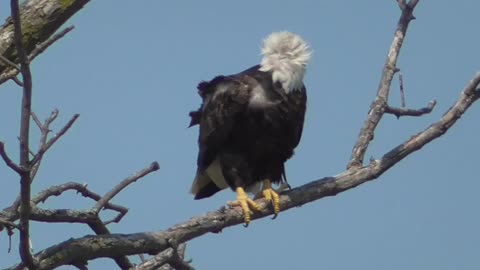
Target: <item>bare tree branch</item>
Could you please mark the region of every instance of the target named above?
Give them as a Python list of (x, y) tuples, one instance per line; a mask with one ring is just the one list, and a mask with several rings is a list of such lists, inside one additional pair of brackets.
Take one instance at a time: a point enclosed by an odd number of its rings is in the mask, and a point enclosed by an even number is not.
[(30, 176), (29, 155), (30, 118), (31, 112), (32, 84), (32, 77), (29, 62), (26, 51), (24, 47), (18, 0), (11, 0), (11, 14), (14, 26), (14, 34), (15, 46), (20, 65), (21, 72), (23, 80), (23, 92), (20, 125), (20, 167), (28, 171), (20, 175), (20, 194), (21, 198), (20, 213), (20, 256), (25, 265), (30, 269), (36, 269), (36, 263), (30, 251), (29, 220), (30, 212), (31, 180)]
[[(72, 261), (83, 260), (89, 260), (101, 257), (113, 257), (145, 253), (156, 254), (171, 247), (171, 242), (182, 243), (201, 236), (210, 232), (216, 233), (225, 228), (244, 223), (243, 216), (241, 209), (237, 208), (228, 209), (223, 207), (218, 210), (198, 217), (194, 217), (189, 220), (162, 231), (127, 234), (117, 234), (94, 236), (87, 236), (76, 239), (71, 239), (48, 248), (36, 254), (36, 258), (40, 261), (40, 269), (50, 269), (67, 264)], [(394, 165), (407, 156), (423, 147), (449, 130), (474, 102), (480, 98), (480, 90), (476, 88), (480, 85), (480, 71), (474, 77), (462, 92), (457, 102), (444, 114), (440, 120), (385, 154), (380, 160), (372, 160), (369, 165), (356, 169), (350, 169), (336, 176), (323, 178), (285, 192), (280, 198), (281, 206), (281, 212), (329, 196), (334, 196), (340, 193), (377, 178)], [(252, 219), (258, 219), (274, 213), (269, 204), (262, 200), (258, 202), (261, 210), (252, 214)]]
[(402, 116), (421, 116), (425, 114), (431, 113), (437, 103), (436, 100), (431, 100), (426, 107), (417, 110), (413, 109), (402, 108), (392, 107), (387, 105), (385, 109), (385, 113), (393, 114), (394, 115), (398, 118)]
[(406, 0), (397, 0), (397, 2), (401, 10), (402, 10), (406, 9), (407, 5)]
[(164, 270), (169, 270), (176, 269), (174, 270), (187, 269), (189, 270), (194, 268), (188, 264), (190, 263), (184, 260), (184, 257), (186, 246), (185, 242), (177, 246), (177, 248), (171, 247), (163, 251), (156, 255), (152, 258), (130, 269), (133, 270), (155, 270), (159, 269)]
[[(44, 149), (47, 142), (49, 132), (51, 131), (50, 128), (50, 124), (58, 117), (58, 113), (59, 113), (58, 109), (54, 109), (51, 113), (49, 117), (46, 119), (44, 124), (42, 124), (36, 115), (33, 111), (31, 115), (37, 126), (40, 130), (41, 133), (39, 147), (38, 153), (42, 149)], [(38, 161), (33, 162), (33, 160), (30, 162), (32, 165), (31, 173), (30, 173), (32, 181), (34, 180), (40, 166), (41, 162), (41, 156), (40, 158), (39, 156)], [(33, 158), (35, 158), (38, 154), (33, 153)]]
[(40, 128), (41, 132), (41, 136), (39, 148), (38, 152), (35, 154), (34, 158), (29, 162), (32, 167), (31, 174), (32, 181), (33, 180), (37, 172), (44, 154), (48, 151), (51, 146), (70, 129), (78, 118), (80, 114), (75, 114), (60, 131), (47, 141), (48, 135), (50, 131), (50, 124), (55, 120), (59, 113), (57, 109), (56, 109), (51, 113), (50, 117), (46, 119), (44, 123)]
[(398, 71), (396, 64), (410, 21), (414, 18), (412, 13), (417, 1), (411, 1), (407, 6), (406, 1), (397, 0), (402, 12), (401, 16), (397, 24), (397, 28), (384, 66), (376, 97), (370, 107), (367, 118), (361, 130), (356, 143), (352, 151), (351, 158), (347, 166), (347, 169), (362, 167), (365, 154), (370, 142), (374, 136), (374, 132), (384, 113), (387, 103), (391, 84), (394, 74)]
[(20, 72), (20, 67), (15, 63), (11, 61), (7, 58), (2, 55), (0, 55), (0, 61), (2, 61), (19, 72)]
[(0, 155), (4, 161), (6, 165), (16, 172), (20, 175), (24, 173), (24, 171), (21, 167), (16, 164), (11, 160), (6, 152), (4, 143), (2, 142), (0, 142)]
[[(41, 192), (31, 200), (33, 207), (30, 213), (30, 219), (41, 222), (58, 223), (83, 223), (88, 225), (97, 235), (110, 234), (106, 224), (113, 222), (117, 222), (125, 215), (128, 210), (124, 207), (118, 206), (108, 202), (112, 198), (128, 185), (154, 171), (159, 169), (158, 162), (153, 162), (150, 166), (127, 178), (123, 181), (115, 188), (106, 195), (102, 197), (95, 193), (88, 190), (86, 186), (78, 183), (70, 182), (63, 185), (51, 187)], [(87, 210), (57, 209), (42, 209), (36, 206), (38, 203), (43, 202), (51, 196), (60, 196), (63, 192), (73, 189), (85, 196), (91, 198), (97, 201), (103, 201), (99, 209), (110, 209), (119, 211), (119, 214), (113, 220), (106, 222), (102, 222), (95, 207), (91, 209)], [(128, 269), (134, 267), (126, 256), (121, 255), (112, 257), (121, 269)], [(0, 216), (7, 217), (6, 221), (13, 220), (17, 217), (16, 212), (12, 206), (0, 213)], [(17, 269), (23, 269), (24, 262)]]
[(133, 175), (128, 177), (121, 182), (110, 191), (102, 198), (100, 199), (94, 207), (93, 210), (98, 213), (108, 202), (122, 190), (130, 184), (134, 182), (152, 172), (160, 169), (160, 167), (158, 163), (157, 162), (153, 162), (147, 167), (138, 172)]
[(36, 114), (32, 111), (31, 114), (32, 118), (37, 126), (40, 130), (42, 129), (42, 125), (39, 119)]
[(418, 3), (420, 1), (418, 0), (410, 0), (408, 4), (408, 5), (410, 9), (414, 9)]
[[(66, 209), (45, 210), (35, 207), (31, 210), (33, 211), (31, 218), (36, 221), (53, 222), (63, 222), (86, 223), (93, 221), (96, 214), (90, 210), (79, 211)], [(86, 184), (82, 184), (74, 182), (69, 182), (64, 184), (50, 187), (34, 196), (31, 202), (35, 206), (46, 201), (49, 198), (53, 196), (59, 196), (69, 190), (75, 190), (83, 196), (98, 201), (102, 198), (96, 193), (89, 190)], [(16, 210), (19, 206), (14, 204), (0, 212), (0, 218), (2, 217), (7, 222), (13, 222), (19, 218), (18, 213)], [(113, 220), (103, 223), (106, 225), (113, 222), (119, 222), (122, 217), (128, 212), (128, 208), (111, 203), (107, 203), (103, 208), (119, 212), (119, 213)], [(0, 226), (0, 231), (3, 229)]]
[(56, 34), (49, 38), (43, 42), (35, 46), (30, 55), (31, 60), (42, 53), (49, 47), (62, 38), (71, 31), (75, 29), (75, 25), (71, 25), (60, 31)]
[(13, 82), (15, 82), (18, 86), (23, 88), (24, 85), (23, 84), (16, 76), (14, 76), (10, 78)]

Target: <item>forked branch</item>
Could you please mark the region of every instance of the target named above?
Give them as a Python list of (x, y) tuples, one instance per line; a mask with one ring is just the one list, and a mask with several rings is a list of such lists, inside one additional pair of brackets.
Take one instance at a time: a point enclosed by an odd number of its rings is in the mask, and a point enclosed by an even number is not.
[(362, 127), (356, 143), (353, 148), (350, 161), (347, 166), (347, 169), (352, 169), (359, 168), (363, 165), (365, 153), (368, 147), (370, 142), (373, 138), (374, 132), (384, 113), (386, 108), (391, 84), (394, 75), (398, 70), (396, 66), (397, 61), (410, 21), (414, 19), (413, 11), (418, 2), (418, 1), (411, 0), (408, 4), (405, 0), (397, 0), (402, 13), (397, 25), (393, 40), (383, 69), (381, 79), (378, 88), (376, 97), (370, 107), (367, 119)]

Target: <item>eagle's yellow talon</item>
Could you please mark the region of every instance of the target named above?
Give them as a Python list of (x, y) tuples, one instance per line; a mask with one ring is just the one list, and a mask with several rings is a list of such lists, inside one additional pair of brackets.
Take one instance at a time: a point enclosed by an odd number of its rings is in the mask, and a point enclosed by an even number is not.
[[(274, 214), (274, 218), (277, 216), (280, 211), (280, 199), (278, 193), (273, 189), (272, 188), (270, 180), (265, 180), (264, 183), (262, 192), (263, 196), (267, 202), (271, 202), (273, 206)], [(283, 185), (279, 188), (282, 189)]]
[(243, 188), (239, 187), (236, 189), (237, 195), (237, 201), (231, 201), (226, 203), (231, 207), (233, 207), (240, 206), (243, 212), (244, 216), (244, 222), (247, 227), (251, 220), (251, 209), (256, 211), (260, 211), (260, 207), (251, 199), (248, 196), (245, 192)]

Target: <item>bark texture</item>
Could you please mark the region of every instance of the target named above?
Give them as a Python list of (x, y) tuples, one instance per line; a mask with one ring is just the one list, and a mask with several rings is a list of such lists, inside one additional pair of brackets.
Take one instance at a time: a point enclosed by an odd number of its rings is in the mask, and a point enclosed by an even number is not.
[[(37, 45), (43, 43), (49, 38), (71, 17), (91, 0), (31, 0), (23, 3), (20, 8), (20, 14), (22, 26), (24, 48), (25, 48), (27, 55), (31, 53)], [(15, 49), (13, 20), (10, 16), (0, 29), (0, 54), (13, 62), (18, 63), (17, 54)], [(0, 75), (7, 73), (12, 68), (4, 62), (0, 61)]]

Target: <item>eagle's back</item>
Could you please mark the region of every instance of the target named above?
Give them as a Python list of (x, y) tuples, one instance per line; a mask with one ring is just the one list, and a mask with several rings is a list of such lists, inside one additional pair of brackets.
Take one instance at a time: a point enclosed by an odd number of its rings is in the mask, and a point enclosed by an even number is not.
[[(247, 187), (252, 186), (256, 183), (268, 179), (276, 183), (286, 180), (284, 176), (284, 162), (291, 157), (301, 138), (306, 107), (306, 94), (305, 87), (285, 94), (280, 83), (273, 83), (271, 73), (260, 71), (257, 65), (238, 74), (227, 76), (219, 76), (208, 82), (199, 83), (198, 89), (203, 102), (199, 110), (191, 113), (191, 125), (200, 124), (199, 139), (199, 152), (197, 162), (198, 167), (197, 176), (192, 187), (192, 193), (196, 194), (196, 199), (210, 196), (228, 185), (232, 188), (240, 186)], [(222, 176), (225, 183), (221, 183)]]

